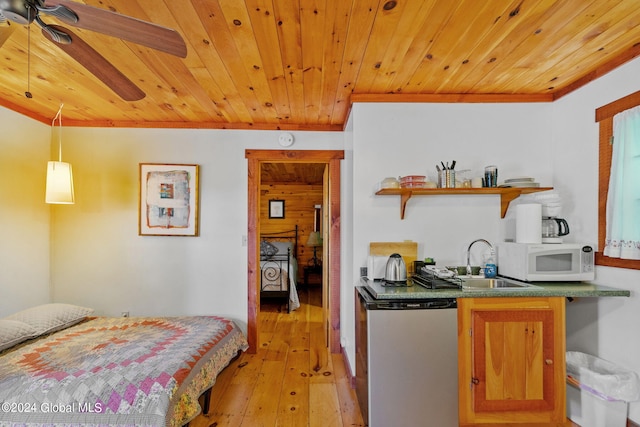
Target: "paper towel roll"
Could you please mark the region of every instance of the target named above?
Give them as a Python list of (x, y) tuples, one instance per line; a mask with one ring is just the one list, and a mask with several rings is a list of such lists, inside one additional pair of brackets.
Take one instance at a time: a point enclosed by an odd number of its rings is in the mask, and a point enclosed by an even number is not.
[(541, 204), (520, 204), (516, 206), (516, 243), (542, 243), (541, 232)]

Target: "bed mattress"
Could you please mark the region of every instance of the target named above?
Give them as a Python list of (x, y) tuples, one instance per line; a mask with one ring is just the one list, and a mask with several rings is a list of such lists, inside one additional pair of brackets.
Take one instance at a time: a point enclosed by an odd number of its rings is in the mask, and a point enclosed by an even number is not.
[(24, 344), (0, 354), (0, 426), (182, 426), (201, 412), (197, 397), (214, 384), (216, 376), (239, 352), (248, 348), (246, 339), (235, 323), (227, 318), (211, 316), (190, 317), (136, 318), (94, 318), (69, 328)]

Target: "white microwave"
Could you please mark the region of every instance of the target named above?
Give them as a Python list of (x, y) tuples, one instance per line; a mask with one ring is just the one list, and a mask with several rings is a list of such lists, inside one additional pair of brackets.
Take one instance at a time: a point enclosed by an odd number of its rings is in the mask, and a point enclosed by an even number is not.
[(498, 275), (525, 281), (580, 281), (591, 280), (595, 279), (594, 266), (594, 251), (591, 246), (573, 243), (547, 244), (536, 244), (506, 242), (498, 244)]

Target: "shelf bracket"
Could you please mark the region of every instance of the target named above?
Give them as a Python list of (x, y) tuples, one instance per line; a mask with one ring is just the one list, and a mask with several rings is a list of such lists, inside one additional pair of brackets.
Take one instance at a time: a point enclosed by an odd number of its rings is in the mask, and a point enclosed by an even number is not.
[(401, 205), (400, 203), (401, 210), (401, 214), (400, 212), (401, 219), (404, 219), (405, 215), (406, 205), (408, 201), (412, 196), (412, 192), (408, 191), (406, 192), (402, 192), (401, 195)]
[(500, 193), (501, 201), (501, 218), (505, 218), (508, 209), (511, 202), (518, 197), (519, 197), (522, 192), (520, 189), (505, 189)]

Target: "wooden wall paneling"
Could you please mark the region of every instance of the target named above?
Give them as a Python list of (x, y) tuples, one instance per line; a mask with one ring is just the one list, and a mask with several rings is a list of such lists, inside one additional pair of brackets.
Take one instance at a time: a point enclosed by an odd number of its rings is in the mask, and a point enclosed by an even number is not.
[[(298, 225), (298, 282), (302, 283), (303, 267), (309, 263), (313, 256), (313, 248), (307, 247), (306, 243), (309, 235), (313, 230), (315, 210), (313, 206), (322, 204), (323, 189), (321, 185), (278, 184), (274, 185), (262, 184), (260, 188), (260, 219), (261, 227), (260, 231), (262, 235), (292, 230)], [(269, 200), (285, 200), (285, 219), (270, 219), (268, 210)], [(321, 257), (321, 248), (319, 248), (318, 257)]]
[[(65, 115), (65, 126), (163, 128), (250, 129), (342, 131), (349, 113), (351, 93), (380, 94), (398, 97), (427, 94), (501, 97), (507, 102), (529, 95), (557, 99), (639, 55), (640, 10), (634, 1), (568, 0), (563, 2), (543, 1), (513, 1), (495, 2), (471, 0), (448, 1), (428, 0), (410, 2), (355, 0), (342, 2), (249, 0), (159, 0), (90, 0), (97, 6), (174, 29), (185, 38), (188, 55), (180, 58), (86, 30), (81, 37), (148, 95), (134, 104), (125, 102), (81, 66), (37, 36), (31, 46), (31, 56), (39, 60), (28, 62), (24, 51), (29, 32), (21, 26), (0, 25), (0, 41), (7, 64), (0, 80), (0, 104), (47, 124), (59, 105), (49, 102), (53, 98), (70, 106)], [(32, 74), (46, 77), (30, 81), (34, 98), (24, 98), (24, 80), (30, 65)]]

